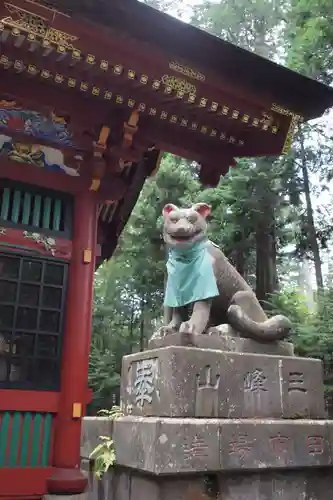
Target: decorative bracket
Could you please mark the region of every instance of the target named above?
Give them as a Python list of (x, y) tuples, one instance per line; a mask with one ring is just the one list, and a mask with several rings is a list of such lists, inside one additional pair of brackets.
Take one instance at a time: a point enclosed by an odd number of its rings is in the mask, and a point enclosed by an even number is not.
[(139, 113), (136, 109), (136, 111), (133, 111), (128, 121), (124, 123), (124, 130), (123, 141), (122, 145), (124, 149), (127, 149), (131, 147), (133, 140), (134, 135), (136, 134), (138, 130), (138, 126), (137, 126), (139, 119)]
[(101, 129), (98, 141), (93, 143), (93, 174), (92, 183), (90, 187), (90, 191), (97, 191), (100, 187), (101, 180), (105, 173), (105, 163), (103, 157), (104, 152), (106, 151), (107, 143), (108, 138), (110, 134), (110, 128), (104, 125)]
[(285, 155), (289, 153), (292, 145), (293, 139), (298, 127), (303, 120), (303, 118), (300, 114), (294, 113), (294, 112), (275, 103), (273, 103), (271, 109), (271, 110), (284, 116), (290, 116), (291, 118), (288, 131), (285, 140), (282, 150), (281, 155)]

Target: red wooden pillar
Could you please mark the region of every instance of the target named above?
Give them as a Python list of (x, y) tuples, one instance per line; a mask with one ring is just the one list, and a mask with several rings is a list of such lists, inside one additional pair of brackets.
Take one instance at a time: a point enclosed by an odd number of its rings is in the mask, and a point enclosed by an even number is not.
[(61, 394), (54, 439), (54, 445), (53, 466), (57, 468), (48, 483), (49, 493), (82, 493), (88, 483), (80, 471), (80, 448), (81, 426), (87, 400), (89, 351), (91, 339), (92, 298), (93, 294), (93, 278), (95, 267), (95, 256), (97, 225), (97, 205), (95, 195), (90, 192), (82, 192), (77, 195), (75, 200), (73, 232), (73, 250), (69, 273), (62, 361), (61, 382)]

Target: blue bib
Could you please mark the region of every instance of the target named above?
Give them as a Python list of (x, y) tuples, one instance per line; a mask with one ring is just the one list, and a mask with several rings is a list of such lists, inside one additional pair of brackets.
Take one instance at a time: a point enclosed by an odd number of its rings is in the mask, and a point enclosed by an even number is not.
[(208, 251), (209, 240), (205, 240), (195, 243), (191, 248), (170, 249), (168, 254), (167, 269), (168, 276), (164, 302), (164, 305), (173, 308), (181, 307), (195, 302), (215, 297), (219, 295), (213, 268), (212, 258)]

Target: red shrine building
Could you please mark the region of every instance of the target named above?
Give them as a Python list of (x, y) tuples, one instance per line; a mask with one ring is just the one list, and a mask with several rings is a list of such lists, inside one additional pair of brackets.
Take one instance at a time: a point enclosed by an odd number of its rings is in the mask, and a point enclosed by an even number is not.
[(214, 186), (241, 157), (277, 156), (288, 152), (296, 129), (300, 122), (321, 116), (333, 103), (333, 90), (207, 34), (133, 0), (121, 0), (112, 2), (75, 0), (34, 1), (28, 0), (0, 0), (0, 498), (39, 498), (47, 493), (66, 494), (84, 492), (86, 480), (80, 471), (80, 442), (81, 422), (90, 399), (87, 381), (91, 328), (93, 277), (96, 266), (112, 255), (118, 239), (146, 179), (157, 171), (162, 153), (166, 151), (199, 163), (202, 184)]

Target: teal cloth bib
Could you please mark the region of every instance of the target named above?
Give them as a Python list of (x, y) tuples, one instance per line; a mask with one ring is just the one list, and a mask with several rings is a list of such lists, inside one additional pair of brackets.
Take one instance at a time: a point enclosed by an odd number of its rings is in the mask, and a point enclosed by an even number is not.
[(188, 248), (175, 249), (173, 248), (169, 250), (167, 265), (167, 271), (168, 275), (164, 303), (167, 307), (177, 308), (194, 302), (211, 298), (219, 295), (213, 268), (213, 263), (207, 247), (209, 243), (207, 239), (194, 244), (192, 247)]

